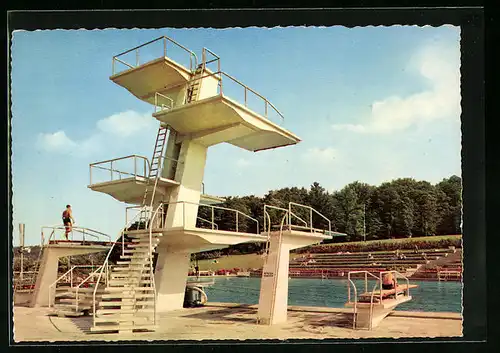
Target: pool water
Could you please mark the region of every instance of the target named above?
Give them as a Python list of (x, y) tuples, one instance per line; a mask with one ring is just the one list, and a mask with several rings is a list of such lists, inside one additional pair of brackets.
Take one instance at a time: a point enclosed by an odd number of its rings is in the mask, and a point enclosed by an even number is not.
[[(419, 286), (410, 290), (411, 301), (398, 306), (395, 310), (408, 311), (447, 312), (461, 312), (462, 282), (417, 281), (409, 282)], [(347, 300), (347, 279), (313, 279), (291, 278), (289, 284), (288, 305), (312, 306), (342, 308)], [(257, 304), (259, 299), (260, 283), (260, 278), (222, 277), (216, 277), (214, 285), (205, 288), (209, 301), (219, 302), (253, 304)], [(364, 290), (364, 281), (355, 281), (359, 292)], [(376, 282), (368, 281), (369, 292)]]

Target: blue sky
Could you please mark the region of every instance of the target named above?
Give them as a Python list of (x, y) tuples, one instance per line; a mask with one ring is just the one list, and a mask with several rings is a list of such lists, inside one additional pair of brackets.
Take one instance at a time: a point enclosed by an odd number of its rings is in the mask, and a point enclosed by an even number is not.
[[(461, 175), (460, 93), (459, 81), (460, 53), (460, 32), (458, 27), (358, 27), (352, 29), (337, 27), (246, 28), (238, 29), (89, 30), (14, 32), (12, 40), (12, 154), (14, 245), (18, 242), (17, 223), (26, 223), (26, 244), (39, 244), (40, 226), (60, 224), (60, 215), (67, 203), (72, 204), (77, 224), (102, 231), (116, 237), (125, 220), (125, 206), (107, 195), (89, 190), (89, 163), (136, 153), (151, 158), (158, 123), (151, 116), (154, 107), (140, 101), (110, 80), (112, 56), (165, 34), (200, 55), (205, 46), (221, 56), (221, 68), (270, 100), (285, 116), (284, 126), (303, 140), (295, 146), (253, 153), (225, 144), (209, 148), (204, 180), (206, 192), (213, 195), (264, 195), (268, 190), (290, 186), (309, 187), (315, 180), (331, 192), (357, 180), (375, 185), (398, 177), (412, 177), (435, 183), (453, 174)], [(162, 49), (158, 45), (141, 53), (141, 61), (161, 55)], [(180, 50), (172, 49), (166, 55), (187, 65), (187, 58)], [(243, 92), (228, 84), (225, 94), (239, 100)]]

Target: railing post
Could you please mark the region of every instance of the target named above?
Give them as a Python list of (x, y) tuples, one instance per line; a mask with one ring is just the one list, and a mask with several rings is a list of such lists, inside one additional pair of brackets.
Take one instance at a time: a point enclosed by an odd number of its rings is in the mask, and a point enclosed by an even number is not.
[(136, 66), (140, 65), (139, 64), (139, 49), (136, 49)]
[(366, 271), (365, 274), (365, 294), (367, 291), (367, 276), (368, 276)]
[(112, 62), (112, 73), (114, 76), (115, 72), (115, 57), (113, 57)]
[(236, 211), (236, 232), (238, 232), (238, 211)]
[(137, 158), (134, 154), (134, 177), (137, 177)]
[(212, 224), (211, 222), (212, 226), (212, 231), (214, 228), (214, 208), (215, 207), (211, 206), (211, 218)]
[(247, 105), (247, 88), (245, 85), (244, 90), (244, 96), (245, 108)]
[(164, 57), (166, 57), (166, 50), (167, 42), (165, 37), (163, 37), (164, 51)]
[[(70, 271), (70, 288), (73, 288), (73, 268), (71, 268)], [(68, 263), (69, 265), (69, 260)]]
[(310, 208), (310, 220), (311, 234), (313, 231), (313, 215), (312, 208)]
[(382, 272), (380, 272), (379, 277), (380, 284), (379, 282), (380, 288), (380, 303), (382, 303), (382, 297), (383, 299), (382, 292), (383, 289), (382, 284)]

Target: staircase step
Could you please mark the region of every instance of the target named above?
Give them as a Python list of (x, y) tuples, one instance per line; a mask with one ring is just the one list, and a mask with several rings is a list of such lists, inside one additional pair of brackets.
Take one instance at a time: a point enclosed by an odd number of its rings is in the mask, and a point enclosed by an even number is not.
[(159, 326), (152, 324), (144, 324), (142, 325), (110, 325), (94, 326), (90, 328), (91, 332), (97, 332), (95, 333), (102, 332), (113, 332), (123, 330), (130, 330), (134, 331), (139, 330), (145, 331), (143, 330), (153, 331), (157, 330)]
[(154, 288), (150, 287), (144, 287), (136, 286), (132, 287), (128, 286), (118, 286), (116, 287), (108, 287), (107, 286), (106, 291), (110, 293), (121, 292), (127, 292), (140, 291), (138, 292), (147, 291), (154, 291)]
[[(106, 294), (102, 295), (101, 299), (124, 299), (133, 298), (135, 294), (131, 293), (116, 293), (112, 294)], [(153, 298), (154, 300), (155, 294), (151, 294), (147, 293), (148, 294), (140, 293), (136, 293), (134, 297), (138, 299), (147, 298)]]
[[(151, 320), (151, 318), (147, 316), (132, 316), (134, 317), (127, 316), (123, 316), (120, 314), (110, 314), (103, 317), (96, 317), (95, 320), (96, 323), (106, 323), (113, 322), (118, 323), (118, 322), (122, 323), (127, 322), (134, 322), (134, 326), (144, 324), (148, 324)], [(102, 327), (104, 326), (99, 326)]]
[[(73, 304), (55, 304), (54, 307), (54, 309), (59, 310), (72, 311), (76, 311), (76, 306)], [(86, 310), (90, 310), (92, 306), (93, 305), (78, 305), (78, 310), (81, 311)]]
[(96, 315), (118, 314), (130, 314), (137, 315), (141, 316), (141, 314), (151, 313), (152, 314), (154, 313), (154, 309), (104, 309), (99, 309), (96, 311)]
[[(146, 259), (138, 258), (131, 261), (116, 261), (117, 265), (139, 264), (145, 262), (143, 263), (149, 264), (150, 262), (149, 257)], [(135, 260), (137, 261), (134, 261)]]

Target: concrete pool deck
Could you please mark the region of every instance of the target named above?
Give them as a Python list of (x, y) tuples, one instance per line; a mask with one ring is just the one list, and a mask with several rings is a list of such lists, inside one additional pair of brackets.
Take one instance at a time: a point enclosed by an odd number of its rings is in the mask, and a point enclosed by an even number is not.
[(113, 334), (91, 333), (92, 316), (88, 316), (72, 318), (49, 316), (51, 310), (47, 308), (31, 308), (18, 306), (14, 307), (14, 341), (20, 342), (127, 341), (131, 340), (152, 341), (203, 340), (313, 339), (368, 338), (407, 338), (438, 337), (462, 337), (462, 320), (459, 313), (393, 312), (376, 328), (371, 331), (352, 330), (352, 310), (347, 309), (289, 306), (287, 323), (273, 326), (256, 325), (257, 305), (210, 303), (203, 307), (177, 310), (158, 314), (158, 331), (129, 334)]

